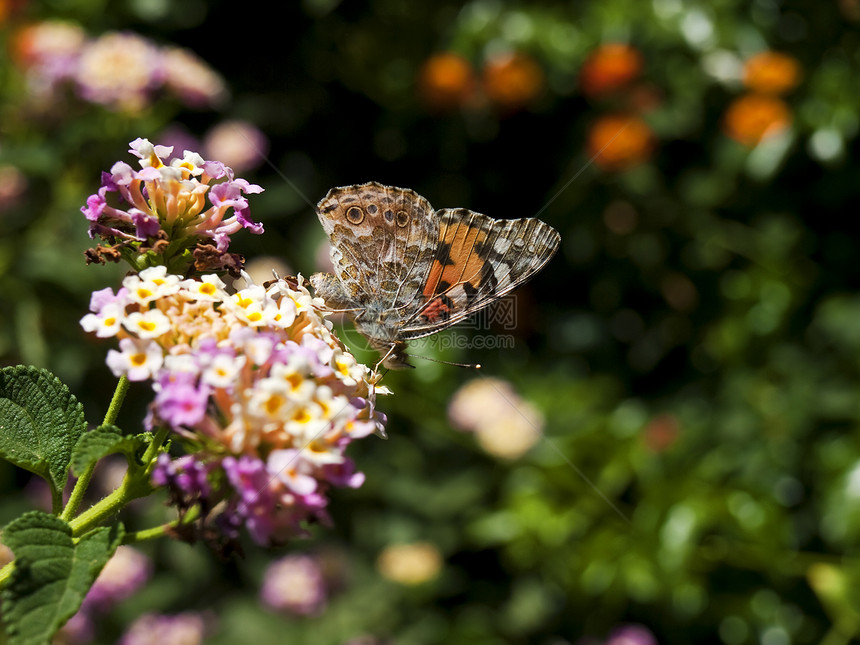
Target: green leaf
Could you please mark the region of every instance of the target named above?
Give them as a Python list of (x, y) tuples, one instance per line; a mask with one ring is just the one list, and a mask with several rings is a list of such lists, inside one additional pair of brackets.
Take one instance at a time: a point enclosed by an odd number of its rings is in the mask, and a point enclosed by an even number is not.
[(151, 442), (151, 434), (147, 433), (135, 435), (122, 435), (120, 430), (116, 426), (106, 425), (95, 429), (82, 435), (75, 446), (71, 458), (71, 468), (74, 475), (79, 476), (92, 464), (110, 454), (121, 453), (125, 455), (131, 465), (135, 462), (138, 452)]
[(86, 428), (82, 406), (62, 382), (46, 370), (28, 366), (17, 366), (0, 369), (0, 456), (14, 464), (45, 478), (51, 486), (55, 501), (64, 487), (72, 451), (78, 439)]
[(94, 581), (121, 541), (124, 531), (121, 524), (111, 527), (98, 527), (75, 542), (69, 525), (55, 516), (32, 510), (11, 522), (3, 531), (3, 541), (15, 554), (14, 570), (8, 585), (2, 592), (2, 612), (10, 645), (33, 645), (47, 643), (60, 627), (77, 612)]

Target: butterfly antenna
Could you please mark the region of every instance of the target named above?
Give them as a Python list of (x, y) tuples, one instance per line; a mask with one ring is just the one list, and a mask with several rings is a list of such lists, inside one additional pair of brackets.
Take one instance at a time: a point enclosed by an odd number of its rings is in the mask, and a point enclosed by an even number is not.
[(472, 369), (479, 370), (482, 368), (482, 364), (471, 364), (445, 361), (425, 356), (418, 355), (412, 354), (411, 357), (414, 358), (418, 358), (429, 361), (453, 366)]

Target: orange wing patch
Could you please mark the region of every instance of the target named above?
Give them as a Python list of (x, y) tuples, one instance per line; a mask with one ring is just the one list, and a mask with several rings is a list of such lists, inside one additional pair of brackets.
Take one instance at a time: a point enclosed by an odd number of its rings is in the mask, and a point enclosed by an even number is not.
[(444, 239), (439, 241), (439, 251), (431, 269), (423, 294), (428, 300), (438, 293), (443, 293), (452, 287), (461, 284), (467, 283), (475, 290), (480, 284), (486, 262), (474, 250), (476, 245), (484, 242), (488, 234), (479, 227), (459, 226), (444, 232)]

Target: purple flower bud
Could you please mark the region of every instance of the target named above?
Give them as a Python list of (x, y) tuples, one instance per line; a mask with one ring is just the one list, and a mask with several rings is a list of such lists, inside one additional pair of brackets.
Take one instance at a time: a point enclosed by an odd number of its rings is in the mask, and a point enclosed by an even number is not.
[(197, 385), (185, 378), (173, 378), (163, 383), (155, 398), (154, 403), (159, 418), (174, 428), (185, 426), (194, 426), (202, 420), (205, 414), (210, 390), (205, 384)]
[(125, 287), (121, 288), (119, 292), (115, 295), (112, 289), (108, 287), (94, 292), (91, 295), (90, 306), (90, 311), (96, 313), (100, 312), (104, 306), (114, 303), (121, 299), (121, 293), (124, 297)]
[(107, 204), (105, 198), (101, 193), (88, 196), (85, 207), (81, 207), (81, 211), (89, 221), (94, 222), (98, 221), (102, 214)]
[(135, 233), (137, 238), (144, 239), (156, 236), (160, 229), (160, 224), (158, 218), (143, 212), (137, 209), (130, 209), (133, 224), (135, 225)]
[(158, 456), (151, 475), (151, 482), (157, 486), (166, 486), (188, 506), (196, 500), (207, 500), (211, 493), (211, 486), (209, 482), (209, 473), (216, 466), (206, 462), (199, 461), (198, 455), (188, 455), (172, 460), (165, 452)]
[(205, 161), (202, 167), (205, 173), (214, 179), (219, 179), (225, 177), (232, 181), (233, 179), (233, 173), (231, 169), (223, 163), (218, 161)]
[(336, 486), (342, 487), (357, 488), (363, 485), (366, 476), (361, 472), (357, 472), (353, 460), (347, 458), (340, 464), (328, 464), (323, 467), (323, 471), (325, 480)]
[(249, 214), (250, 210), (247, 206), (243, 208), (236, 208), (235, 211), (238, 222), (245, 228), (251, 230), (249, 231), (255, 234), (260, 234), (264, 233), (264, 229), (263, 225), (250, 219)]

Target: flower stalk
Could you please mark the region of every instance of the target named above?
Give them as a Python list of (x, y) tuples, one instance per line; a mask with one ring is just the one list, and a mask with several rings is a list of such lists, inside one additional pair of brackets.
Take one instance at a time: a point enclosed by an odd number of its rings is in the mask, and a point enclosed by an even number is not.
[(135, 467), (130, 465), (119, 488), (69, 522), (74, 537), (78, 537), (117, 513), (131, 501), (149, 495), (154, 489), (149, 480), (150, 474), (157, 455), (167, 436), (169, 430), (165, 427), (161, 427), (157, 431), (142, 458), (140, 466)]

